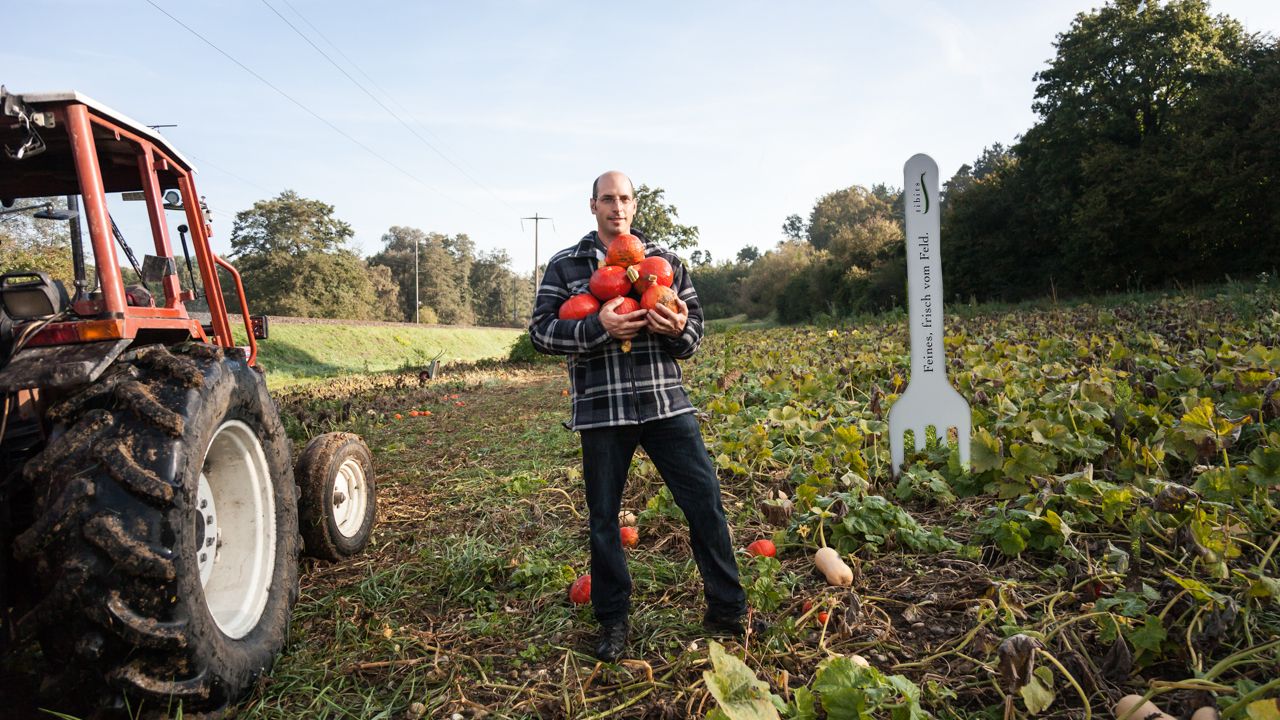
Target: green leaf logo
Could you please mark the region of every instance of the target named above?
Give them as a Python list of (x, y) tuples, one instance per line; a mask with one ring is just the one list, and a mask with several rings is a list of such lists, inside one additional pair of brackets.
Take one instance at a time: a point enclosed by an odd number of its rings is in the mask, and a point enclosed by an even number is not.
[(924, 200), (924, 209), (922, 214), (927, 214), (929, 210), (929, 196), (927, 191), (927, 187), (925, 183), (925, 173), (921, 173), (920, 180), (920, 185)]

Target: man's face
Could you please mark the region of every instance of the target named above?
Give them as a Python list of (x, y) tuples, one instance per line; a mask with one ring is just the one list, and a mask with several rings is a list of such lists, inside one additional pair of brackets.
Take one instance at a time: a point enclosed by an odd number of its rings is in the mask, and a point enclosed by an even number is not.
[(596, 191), (596, 197), (591, 199), (590, 204), (591, 211), (596, 216), (599, 234), (613, 236), (630, 232), (631, 223), (636, 211), (636, 201), (630, 181), (623, 175), (616, 173), (607, 173), (598, 180)]

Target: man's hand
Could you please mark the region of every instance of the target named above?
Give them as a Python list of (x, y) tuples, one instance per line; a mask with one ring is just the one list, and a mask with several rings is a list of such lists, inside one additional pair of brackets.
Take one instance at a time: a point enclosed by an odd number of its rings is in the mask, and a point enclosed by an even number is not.
[(648, 312), (642, 309), (630, 313), (618, 314), (613, 311), (622, 301), (622, 296), (606, 302), (600, 310), (599, 316), (604, 327), (610, 336), (621, 341), (631, 340), (648, 324), (647, 318)]
[(649, 330), (654, 333), (675, 337), (680, 336), (686, 325), (688, 314), (688, 305), (677, 297), (679, 312), (675, 312), (663, 305), (657, 305), (653, 310), (647, 311), (646, 323)]

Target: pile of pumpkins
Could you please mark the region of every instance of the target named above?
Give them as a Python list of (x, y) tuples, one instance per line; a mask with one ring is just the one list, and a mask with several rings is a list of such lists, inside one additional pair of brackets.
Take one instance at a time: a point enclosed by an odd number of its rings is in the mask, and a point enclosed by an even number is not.
[(677, 295), (671, 288), (673, 280), (673, 269), (669, 262), (661, 256), (645, 257), (644, 243), (634, 235), (621, 234), (610, 245), (603, 264), (591, 276), (588, 286), (589, 292), (570, 297), (559, 307), (558, 318), (564, 320), (579, 320), (598, 313), (604, 303), (619, 297), (624, 299), (612, 310), (617, 314), (625, 314), (642, 309), (651, 310), (663, 304), (678, 313)]

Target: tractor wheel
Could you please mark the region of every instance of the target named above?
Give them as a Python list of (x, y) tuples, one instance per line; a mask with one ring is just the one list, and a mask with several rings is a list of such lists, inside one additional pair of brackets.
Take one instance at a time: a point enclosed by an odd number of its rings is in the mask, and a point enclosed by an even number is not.
[(125, 354), (100, 380), (50, 410), (55, 430), (46, 448), (26, 464), (23, 473), (37, 491), (37, 520), (15, 540), (16, 553), (34, 564), (43, 599), (20, 623), (20, 630), (39, 637), (48, 666), (45, 689), (57, 702), (154, 712), (217, 715), (250, 690), (285, 644), (292, 607), (297, 597), (297, 505), (287, 438), (263, 380), (237, 350), (225, 351), (200, 343), (177, 347), (149, 346)]
[(376, 496), (371, 453), (359, 436), (350, 433), (334, 432), (313, 438), (299, 457), (295, 470), (295, 475), (301, 491), (299, 513), (306, 554), (321, 559), (336, 561), (359, 554), (369, 542), (376, 515)]

